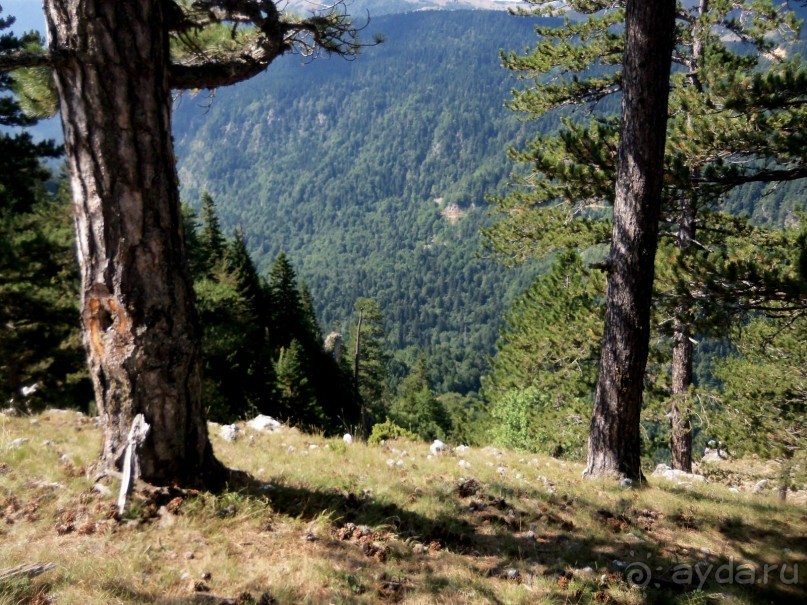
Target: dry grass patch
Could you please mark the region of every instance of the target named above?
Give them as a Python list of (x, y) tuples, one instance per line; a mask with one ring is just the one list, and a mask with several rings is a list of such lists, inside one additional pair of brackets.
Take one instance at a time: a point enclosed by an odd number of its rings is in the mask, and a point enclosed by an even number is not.
[[(582, 465), (489, 448), (432, 456), (424, 443), (394, 442), (376, 448), (286, 429), (267, 434), (246, 430), (234, 444), (211, 434), (217, 454), (229, 466), (248, 471), (255, 480), (220, 494), (139, 489), (122, 519), (113, 514), (114, 483), (99, 492), (85, 472), (94, 459), (101, 441), (91, 419), (68, 412), (49, 411), (36, 418), (0, 418), (0, 568), (35, 562), (54, 562), (57, 568), (39, 577), (0, 584), (0, 605), (53, 602), (83, 605), (153, 603), (176, 605), (184, 603), (470, 603), (706, 603), (807, 602), (804, 577), (790, 583), (795, 566), (807, 577), (807, 520), (803, 508), (780, 504), (771, 496), (737, 494), (714, 482), (685, 489), (659, 481), (647, 488), (622, 490), (611, 484), (580, 479)], [(743, 565), (760, 573), (766, 565), (786, 566), (785, 576), (772, 571), (764, 583), (738, 583), (738, 568)], [(685, 566), (703, 571), (704, 579), (682, 577)], [(716, 570), (731, 564), (731, 584)], [(647, 586), (637, 574), (647, 569), (651, 574)]]

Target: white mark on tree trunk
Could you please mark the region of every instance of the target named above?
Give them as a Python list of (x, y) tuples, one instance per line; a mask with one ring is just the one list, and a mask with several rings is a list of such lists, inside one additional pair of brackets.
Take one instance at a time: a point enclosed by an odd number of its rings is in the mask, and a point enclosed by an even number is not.
[(131, 489), (132, 484), (140, 475), (140, 469), (139, 460), (137, 452), (139, 446), (143, 444), (150, 430), (150, 425), (146, 423), (143, 414), (137, 414), (133, 420), (131, 428), (128, 435), (128, 439), (123, 464), (123, 473), (118, 500), (118, 512), (122, 515), (125, 509), (126, 501)]

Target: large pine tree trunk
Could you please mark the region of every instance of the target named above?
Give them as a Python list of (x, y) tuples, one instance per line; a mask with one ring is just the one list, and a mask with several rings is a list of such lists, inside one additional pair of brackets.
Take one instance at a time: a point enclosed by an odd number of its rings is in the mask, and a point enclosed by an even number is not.
[(141, 412), (152, 429), (139, 455), (143, 479), (159, 484), (208, 485), (218, 483), (222, 468), (213, 457), (201, 401), (199, 330), (182, 234), (178, 188), (171, 134), (171, 96), (167, 75), (169, 49), (160, 0), (131, 2), (100, 0), (45, 0), (50, 50), (56, 58), (55, 71), (75, 211), (82, 282), (82, 312), (83, 330), (103, 433), (102, 468), (118, 467), (132, 419)]
[(673, 43), (675, 0), (642, 1), (628, 0), (626, 12), (626, 44), (622, 80), (623, 98), (614, 215), (614, 224), (606, 299), (606, 314), (598, 381), (591, 423), (586, 474), (590, 476), (623, 476), (633, 479), (641, 479), (640, 415), (642, 405), (643, 381), (649, 345), (650, 307), (654, 275), (654, 258), (656, 253), (666, 131), (670, 68)]

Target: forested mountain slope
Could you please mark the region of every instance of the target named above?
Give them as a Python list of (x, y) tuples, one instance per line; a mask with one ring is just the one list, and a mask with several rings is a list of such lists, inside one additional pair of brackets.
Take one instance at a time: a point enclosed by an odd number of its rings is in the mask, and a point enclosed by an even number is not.
[(527, 284), (527, 271), (511, 273), (480, 257), (478, 229), (486, 218), (485, 195), (504, 187), (511, 169), (504, 150), (537, 126), (521, 124), (502, 104), (514, 83), (499, 65), (498, 49), (521, 49), (534, 40), (533, 20), (513, 17), (502, 11), (429, 11), (373, 19), (367, 33), (385, 35), (384, 44), (366, 49), (357, 60), (285, 58), (261, 77), (232, 88), (180, 99), (175, 119), (175, 133), (185, 200), (195, 205), (204, 189), (213, 194), (225, 228), (243, 227), (260, 269), (266, 270), (279, 252), (284, 250), (310, 288), (325, 330), (346, 325), (356, 297), (377, 297), (384, 310), (392, 346), (399, 349), (415, 345), (428, 351), (441, 389), (465, 391), (477, 388), (478, 376), (493, 345), (504, 305)]

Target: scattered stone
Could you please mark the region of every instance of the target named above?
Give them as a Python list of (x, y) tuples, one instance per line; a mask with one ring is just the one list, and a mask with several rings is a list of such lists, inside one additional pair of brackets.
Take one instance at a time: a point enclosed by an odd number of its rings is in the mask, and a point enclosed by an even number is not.
[(440, 440), (435, 440), (430, 446), (430, 450), (431, 454), (436, 455), (444, 452), (448, 450), (448, 446)]
[(679, 485), (683, 485), (687, 482), (693, 482), (702, 483), (706, 481), (705, 477), (702, 475), (695, 474), (672, 468), (664, 464), (659, 464), (653, 472), (651, 476), (678, 483)]
[(309, 450), (314, 450), (319, 449), (319, 446), (316, 444), (310, 444), (309, 446)]
[(26, 438), (17, 438), (9, 443), (7, 447), (10, 450), (19, 449), (30, 440)]
[(353, 442), (353, 438), (351, 434), (347, 433), (342, 438), (344, 443), (348, 445), (352, 444)]
[(200, 577), (204, 581), (209, 581), (212, 577), (212, 575), (210, 571), (203, 571)]
[(455, 448), (454, 449), (455, 452), (461, 454), (467, 452), (470, 448), (469, 446), (462, 444), (464, 445), (460, 445)]
[(632, 479), (628, 478), (623, 478), (620, 480), (619, 487), (622, 489), (629, 489), (633, 487), (634, 483)]
[(730, 458), (729, 454), (725, 451), (720, 449), (712, 449), (711, 447), (707, 447), (704, 452), (704, 455), (701, 461), (707, 463), (719, 462)]
[(95, 483), (93, 487), (93, 491), (105, 497), (109, 497), (112, 496), (112, 492), (109, 487), (100, 483)]
[(231, 442), (235, 442), (238, 437), (240, 430), (237, 426), (231, 424), (221, 426), (219, 433), (220, 437), (226, 441)]
[(247, 425), (254, 430), (259, 431), (266, 431), (271, 432), (276, 431), (282, 428), (283, 424), (270, 416), (260, 414), (248, 422)]
[(187, 560), (191, 560), (195, 558), (195, 554), (191, 551), (188, 551), (184, 553), (184, 558)]
[(735, 493), (740, 493), (740, 490), (736, 487), (731, 487), (727, 490), (730, 492)]
[(519, 579), (521, 575), (518, 569), (512, 568), (505, 571), (505, 577), (509, 580), (515, 580)]
[(766, 479), (762, 479), (753, 486), (752, 491), (755, 493), (759, 493), (763, 491), (768, 487), (769, 481)]
[(471, 464), (466, 461), (463, 459), (464, 460), (459, 460), (458, 465), (459, 466), (462, 468), (470, 468), (471, 466)]
[(39, 424), (39, 420), (35, 418), (33, 418), (30, 420), (30, 424), (33, 425), (37, 425)]
[(226, 518), (235, 515), (237, 511), (237, 507), (234, 505), (230, 505), (217, 511), (216, 515), (220, 518)]

